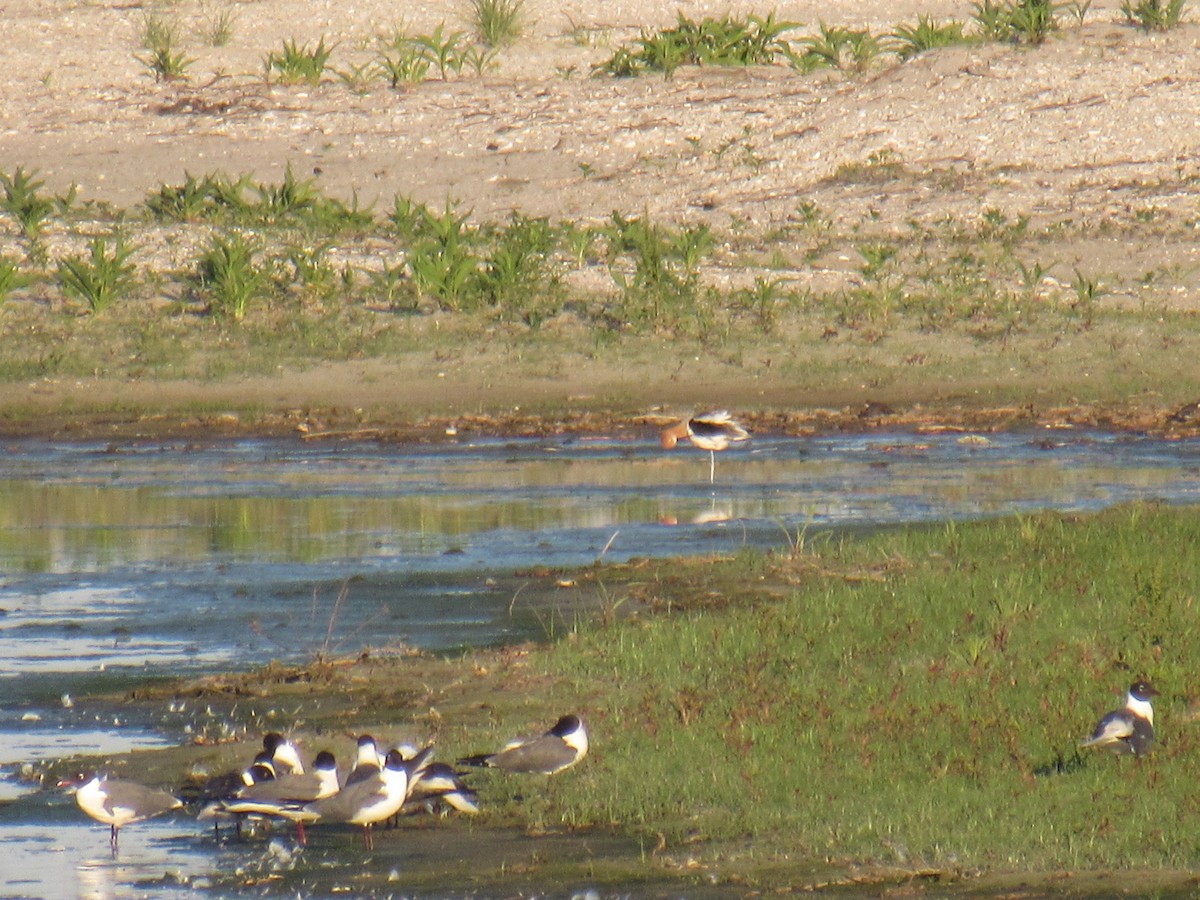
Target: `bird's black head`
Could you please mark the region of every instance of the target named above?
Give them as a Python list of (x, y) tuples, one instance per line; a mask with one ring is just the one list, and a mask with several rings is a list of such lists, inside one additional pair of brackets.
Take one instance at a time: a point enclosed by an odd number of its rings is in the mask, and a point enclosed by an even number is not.
[(551, 730), (551, 733), (558, 737), (563, 737), (575, 731), (580, 727), (581, 723), (578, 717), (573, 714), (568, 714), (559, 719)]
[(1129, 692), (1136, 699), (1145, 701), (1150, 699), (1151, 697), (1158, 696), (1159, 692), (1145, 679), (1141, 679), (1136, 682), (1130, 687)]
[(336, 763), (335, 758), (331, 752), (327, 750), (322, 750), (315, 758), (313, 764), (315, 768), (328, 770), (336, 768)]

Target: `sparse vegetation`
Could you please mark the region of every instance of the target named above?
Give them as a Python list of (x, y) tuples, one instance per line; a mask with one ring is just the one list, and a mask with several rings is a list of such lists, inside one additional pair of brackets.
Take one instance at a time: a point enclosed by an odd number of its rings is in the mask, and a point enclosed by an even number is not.
[(225, 236), (216, 234), (200, 258), (195, 275), (195, 284), (210, 300), (214, 315), (239, 323), (245, 318), (250, 302), (263, 294), (268, 281), (268, 274), (258, 260), (260, 249), (255, 242), (238, 232)]
[(525, 12), (523, 0), (470, 0), (473, 22), (477, 33), (481, 40), (490, 47), (496, 48), (512, 43), (520, 36), (524, 23)]
[(179, 48), (179, 28), (176, 22), (153, 15), (147, 15), (144, 22), (142, 41), (144, 49), (149, 53), (145, 56), (134, 55), (136, 59), (144, 65), (157, 82), (183, 79), (187, 77), (187, 71), (195, 61)]
[(1129, 23), (1148, 31), (1164, 31), (1178, 26), (1182, 19), (1188, 0), (1127, 0), (1123, 0), (1120, 8)]
[(621, 77), (627, 77), (651, 71), (669, 76), (682, 65), (723, 66), (771, 65), (788, 54), (788, 46), (782, 35), (797, 26), (790, 23), (776, 21), (773, 14), (762, 17), (751, 15), (741, 20), (727, 15), (720, 19), (707, 18), (697, 22), (679, 13), (676, 27), (651, 34), (643, 34), (635, 48), (621, 47), (607, 60), (595, 66), (594, 73)]
[(326, 46), (323, 35), (315, 44), (300, 44), (293, 39), (286, 39), (278, 52), (272, 51), (264, 59), (264, 71), (269, 81), (273, 73), (279, 82), (286, 85), (303, 84), (314, 86), (319, 84), (328, 67), (334, 46)]
[(59, 261), (58, 280), (67, 294), (85, 301), (93, 314), (102, 312), (116, 300), (128, 294), (135, 283), (136, 267), (129, 261), (136, 251), (119, 236), (114, 239), (110, 253), (108, 238), (94, 237), (89, 244), (89, 253), (85, 256), (70, 256)]

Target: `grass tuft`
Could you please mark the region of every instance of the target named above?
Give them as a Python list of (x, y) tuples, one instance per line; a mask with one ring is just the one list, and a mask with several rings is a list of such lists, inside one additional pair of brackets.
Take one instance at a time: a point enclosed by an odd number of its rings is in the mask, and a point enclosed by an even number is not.
[(59, 262), (58, 279), (65, 292), (86, 302), (92, 314), (103, 312), (116, 300), (126, 295), (136, 283), (136, 267), (129, 261), (136, 251), (119, 236), (115, 241), (110, 254), (108, 239), (97, 237), (90, 242), (88, 255), (67, 257)]
[(473, 22), (477, 34), (489, 47), (496, 48), (513, 43), (520, 37), (525, 21), (524, 0), (470, 0)]
[(1172, 29), (1181, 23), (1187, 0), (1124, 0), (1119, 8), (1128, 22), (1147, 31), (1163, 31)]
[(274, 72), (280, 83), (287, 85), (304, 84), (317, 86), (328, 67), (334, 46), (326, 46), (323, 35), (315, 45), (299, 44), (293, 39), (286, 39), (278, 52), (270, 52), (264, 59), (264, 69), (268, 81)]

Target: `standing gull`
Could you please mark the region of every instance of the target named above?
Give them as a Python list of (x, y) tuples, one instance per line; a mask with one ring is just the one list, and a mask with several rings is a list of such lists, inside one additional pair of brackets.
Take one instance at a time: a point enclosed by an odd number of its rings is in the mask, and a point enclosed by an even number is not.
[(364, 830), (364, 841), (368, 850), (373, 850), (373, 826), (391, 817), (400, 811), (408, 797), (413, 774), (425, 761), (433, 748), (427, 747), (411, 760), (405, 760), (397, 749), (387, 753), (382, 769), (352, 784), (348, 784), (332, 796), (304, 805), (295, 811), (297, 821), (330, 821), (361, 825)]
[(183, 807), (182, 801), (168, 793), (130, 781), (106, 778), (98, 773), (90, 776), (82, 775), (58, 782), (58, 786), (73, 789), (79, 806), (87, 815), (100, 822), (110, 825), (110, 845), (115, 855), (118, 848), (119, 830), (126, 825), (168, 812)]

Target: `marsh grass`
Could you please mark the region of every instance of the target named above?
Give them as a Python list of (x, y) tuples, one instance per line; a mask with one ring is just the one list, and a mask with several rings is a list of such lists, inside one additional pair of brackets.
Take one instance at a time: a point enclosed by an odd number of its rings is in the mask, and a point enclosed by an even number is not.
[[(667, 848), (734, 839), (802, 855), (954, 869), (1188, 866), (1200, 844), (1192, 829), (1193, 785), (1200, 771), (1190, 705), (1200, 664), (1199, 573), (1186, 550), (1200, 538), (1200, 510), (1138, 505), (1091, 516), (1037, 515), (1000, 521), (923, 527), (811, 544), (802, 556), (742, 553), (737, 558), (641, 572), (629, 588), (673, 614), (581, 630), (548, 661), (548, 670), (590, 698), (590, 721), (601, 755), (564, 783), (562, 819), (572, 824), (615, 823), (663, 835)], [(1162, 746), (1145, 762), (1077, 752), (1077, 745), (1135, 676), (1143, 673), (1164, 692), (1156, 708)], [(702, 605), (680, 597), (712, 597)], [(702, 579), (704, 592), (684, 587)]]

